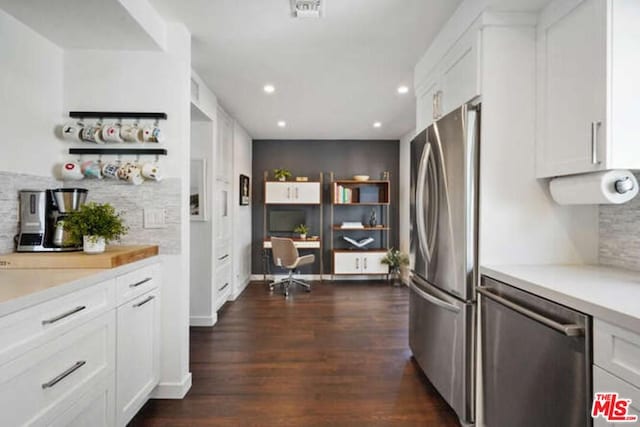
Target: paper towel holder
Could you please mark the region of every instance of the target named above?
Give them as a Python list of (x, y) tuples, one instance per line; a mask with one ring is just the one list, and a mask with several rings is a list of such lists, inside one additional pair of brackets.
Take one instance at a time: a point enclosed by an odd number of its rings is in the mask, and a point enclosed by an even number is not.
[(628, 176), (621, 179), (617, 180), (616, 180), (614, 185), (616, 192), (620, 194), (624, 194), (634, 189), (634, 184), (632, 180)]

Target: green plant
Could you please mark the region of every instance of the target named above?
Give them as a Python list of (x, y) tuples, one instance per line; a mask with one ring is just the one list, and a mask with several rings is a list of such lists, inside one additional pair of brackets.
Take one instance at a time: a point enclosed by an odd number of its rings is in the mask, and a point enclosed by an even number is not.
[(274, 175), (276, 179), (286, 179), (292, 176), (291, 172), (288, 170), (283, 168), (281, 169), (278, 168), (274, 169)]
[(309, 230), (309, 226), (308, 228), (305, 224), (300, 224), (293, 229), (294, 233), (301, 234), (308, 234)]
[(68, 215), (64, 222), (64, 228), (70, 233), (72, 241), (78, 243), (82, 241), (83, 236), (93, 236), (94, 241), (98, 237), (104, 237), (107, 243), (112, 240), (118, 240), (129, 231), (119, 214), (115, 212), (114, 207), (109, 204), (98, 204), (94, 202), (90, 202), (80, 207), (80, 209)]
[(397, 269), (403, 266), (409, 265), (410, 261), (408, 255), (404, 253), (397, 249), (391, 248), (386, 254), (384, 258), (380, 262), (387, 265), (392, 269)]

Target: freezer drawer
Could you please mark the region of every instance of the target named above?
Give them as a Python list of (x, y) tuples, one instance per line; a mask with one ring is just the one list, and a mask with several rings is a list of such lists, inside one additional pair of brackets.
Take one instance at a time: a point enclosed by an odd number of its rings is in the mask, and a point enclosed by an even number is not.
[(409, 341), (410, 347), (416, 360), (429, 380), (454, 410), (463, 423), (472, 423), (474, 419), (474, 368), (474, 320), (475, 312), (473, 303), (465, 303), (440, 291), (418, 277), (414, 277), (410, 285), (411, 290), (410, 295)]
[(527, 427), (550, 426), (577, 427), (591, 426), (592, 422), (589, 412), (591, 399), (590, 319), (586, 315), (483, 276), (481, 287), (477, 289), (480, 294), (480, 310), (482, 345), (482, 368), (485, 424), (492, 427)]

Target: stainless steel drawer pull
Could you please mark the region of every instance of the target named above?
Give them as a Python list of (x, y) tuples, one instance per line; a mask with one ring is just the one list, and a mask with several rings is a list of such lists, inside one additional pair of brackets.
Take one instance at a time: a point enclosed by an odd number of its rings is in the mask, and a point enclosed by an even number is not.
[(481, 287), (477, 287), (477, 292), (523, 315), (539, 322), (567, 336), (582, 336), (586, 333), (584, 327), (576, 324), (563, 324), (549, 318), (519, 305), (496, 294), (490, 291), (489, 288)]
[(77, 313), (87, 308), (85, 307), (87, 306), (78, 306), (71, 310), (50, 319), (47, 319), (42, 321), (42, 325), (45, 325), (52, 324), (72, 315)]
[(140, 302), (133, 305), (133, 308), (137, 308), (142, 306), (146, 304), (155, 298), (154, 296), (148, 296), (147, 298)]
[(229, 286), (229, 283), (228, 282), (223, 285), (225, 286), (223, 286), (217, 290), (222, 291)]
[(597, 157), (598, 153), (598, 131), (602, 123), (598, 121), (591, 122), (591, 157), (592, 157), (591, 161), (593, 165), (600, 163)]
[(139, 286), (152, 280), (152, 277), (148, 277), (140, 281), (129, 285), (130, 288), (134, 288)]
[(427, 301), (435, 305), (450, 311), (456, 313), (460, 312), (460, 308), (453, 304), (443, 300), (439, 298), (424, 291), (414, 284), (410, 282), (410, 287), (418, 296)]
[(51, 380), (47, 382), (42, 384), (42, 389), (52, 388), (53, 387), (65, 378), (73, 373), (80, 368), (86, 364), (86, 361), (77, 361), (74, 365), (63, 372)]
[(219, 261), (221, 261), (229, 257), (229, 254), (225, 254), (227, 255), (224, 255), (218, 258)]

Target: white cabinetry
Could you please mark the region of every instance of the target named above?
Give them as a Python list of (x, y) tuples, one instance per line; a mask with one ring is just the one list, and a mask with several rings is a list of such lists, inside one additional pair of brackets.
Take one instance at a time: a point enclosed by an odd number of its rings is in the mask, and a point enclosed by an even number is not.
[(481, 45), (480, 32), (473, 26), (446, 54), (438, 64), (419, 85), (416, 90), (417, 94), (417, 115), (416, 120), (418, 131), (426, 128), (434, 121), (480, 94), (479, 54)]
[(640, 4), (635, 0), (576, 0), (562, 4), (554, 3), (543, 12), (538, 31), (538, 128), (536, 173), (539, 178), (612, 169), (629, 169), (640, 168), (640, 146), (637, 142), (637, 136), (640, 132), (640, 122), (635, 114), (640, 88), (637, 83), (637, 77), (640, 73), (640, 51), (636, 48), (640, 43)]
[[(620, 398), (633, 399), (628, 415), (635, 415), (640, 417), (640, 334), (625, 329), (598, 319), (594, 319), (593, 326), (593, 354), (594, 358), (593, 375), (593, 393), (606, 393), (617, 392)], [(594, 426), (612, 425), (600, 417), (594, 420)]]
[(216, 155), (216, 180), (226, 183), (230, 183), (232, 166), (233, 150), (233, 121), (222, 109), (218, 108), (217, 121)]
[(321, 204), (321, 190), (319, 182), (279, 182), (267, 181), (265, 184), (265, 204)]
[(334, 253), (334, 274), (388, 274), (388, 266), (380, 262), (386, 256), (386, 251), (349, 251), (351, 250), (340, 251), (336, 250)]
[(126, 294), (129, 298), (117, 298), (124, 301), (117, 308), (117, 324), (118, 328), (117, 341), (117, 417), (118, 425), (126, 425), (148, 399), (150, 393), (157, 384), (159, 379), (160, 333), (160, 294), (157, 282), (158, 278), (151, 266), (127, 274), (117, 278), (118, 293)]

